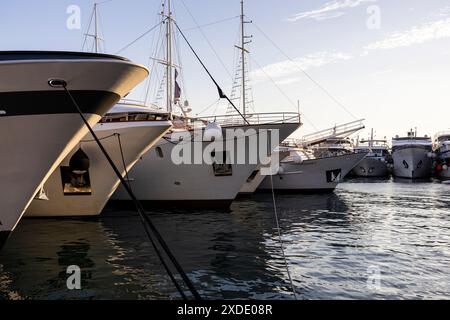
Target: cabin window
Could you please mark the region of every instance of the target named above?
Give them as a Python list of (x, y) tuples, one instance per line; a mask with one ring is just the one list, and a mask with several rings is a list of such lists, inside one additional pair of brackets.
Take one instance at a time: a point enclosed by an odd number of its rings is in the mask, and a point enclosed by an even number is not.
[(229, 154), (226, 152), (213, 152), (212, 151), (211, 156), (213, 159), (213, 169), (215, 176), (232, 176), (233, 172), (232, 171), (232, 166), (230, 163), (229, 158)]
[(405, 169), (409, 169), (409, 165), (406, 161), (405, 159), (403, 162), (403, 164), (405, 168)]
[(163, 158), (164, 157), (163, 152), (161, 148), (162, 147), (156, 147), (155, 150), (156, 153), (159, 158)]

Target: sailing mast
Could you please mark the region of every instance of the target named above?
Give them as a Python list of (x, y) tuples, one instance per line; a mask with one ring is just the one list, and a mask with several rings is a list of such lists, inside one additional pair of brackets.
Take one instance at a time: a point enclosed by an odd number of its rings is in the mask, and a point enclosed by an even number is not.
[(172, 19), (171, 4), (171, 0), (168, 0), (167, 3), (166, 27), (166, 72), (167, 76), (166, 87), (166, 104), (167, 110), (171, 116), (172, 113), (172, 94), (173, 96), (172, 87)]
[(241, 82), (242, 88), (241, 90), (242, 92), (241, 96), (242, 100), (242, 106), (243, 112), (244, 118), (247, 114), (246, 99), (246, 78), (245, 59), (245, 54), (250, 52), (244, 47), (252, 41), (245, 40), (252, 37), (245, 34), (245, 24), (252, 22), (250, 21), (245, 21), (244, 6), (244, 0), (241, 0), (241, 13), (240, 17), (241, 23), (241, 46), (235, 46), (241, 50), (241, 72), (242, 72), (241, 76), (242, 84)]
[(95, 3), (94, 4), (94, 10), (95, 28), (94, 34), (95, 46), (95, 53), (98, 53), (99, 51), (99, 44), (98, 27), (98, 22), (97, 5), (99, 4)]

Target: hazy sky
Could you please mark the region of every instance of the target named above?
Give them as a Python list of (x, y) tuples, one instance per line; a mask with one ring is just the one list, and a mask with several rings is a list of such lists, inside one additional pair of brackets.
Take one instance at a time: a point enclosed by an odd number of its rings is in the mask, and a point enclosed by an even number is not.
[[(438, 131), (450, 128), (449, 112), (450, 106), (450, 0), (334, 0), (246, 0), (246, 16), (255, 23), (247, 25), (248, 33), (253, 35), (253, 42), (249, 46), (255, 112), (296, 111), (296, 101), (301, 100), (301, 111), (308, 119), (297, 136), (314, 131), (313, 127), (324, 128), (356, 118), (365, 118), (367, 128), (375, 128), (378, 137), (405, 134), (409, 128), (418, 127), (419, 133), (431, 135)], [(94, 2), (89, 0), (0, 1), (0, 25), (1, 35), (0, 50), (80, 50)], [(239, 0), (173, 0), (177, 22), (224, 89), (229, 93), (236, 51), (234, 47), (239, 30)], [(101, 31), (107, 53), (115, 53), (157, 23), (161, 0), (111, 0), (99, 6)], [(214, 88), (183, 42), (179, 38), (183, 80), (183, 90), (196, 114), (212, 104), (207, 113), (224, 113), (225, 103), (216, 107), (217, 94)], [(138, 62), (148, 65), (152, 47), (158, 35), (157, 30), (147, 35), (120, 54)], [(81, 29), (67, 28), (68, 9), (73, 4), (81, 9)], [(289, 61), (260, 31), (269, 36), (294, 62)], [(317, 84), (326, 90), (350, 112), (347, 112), (325, 93)], [(136, 98), (143, 97), (145, 87), (141, 86), (132, 96)], [(204, 26), (200, 30), (195, 28), (197, 23)], [(301, 70), (305, 70), (313, 80), (309, 79)]]

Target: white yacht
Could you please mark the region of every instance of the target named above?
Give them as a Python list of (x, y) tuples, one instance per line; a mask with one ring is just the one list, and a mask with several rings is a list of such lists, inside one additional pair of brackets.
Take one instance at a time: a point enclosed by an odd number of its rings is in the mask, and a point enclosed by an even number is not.
[[(90, 133), (89, 132), (69, 154), (51, 176), (44, 185), (45, 199), (41, 196), (33, 200), (26, 212), (24, 217), (87, 216), (94, 216), (100, 214), (110, 197), (121, 183), (116, 175)], [(171, 123), (168, 119), (168, 115), (163, 113), (155, 112), (131, 102), (122, 101), (109, 111), (93, 129), (111, 158), (119, 169), (124, 177), (138, 160), (171, 128)]]
[(4, 243), (8, 236), (14, 229), (28, 206), (43, 184), (59, 164), (87, 133), (88, 129), (84, 124), (68, 92), (77, 103), (84, 114), (89, 124), (95, 125), (109, 109), (148, 75), (148, 69), (121, 57), (99, 54), (63, 52), (0, 52), (0, 134), (3, 138), (0, 147), (1, 152), (0, 163), (0, 201), (2, 208), (0, 212), (0, 248)]
[(418, 137), (416, 131), (411, 130), (406, 137), (401, 137), (397, 136), (392, 139), (392, 143), (393, 173), (394, 176), (400, 178), (414, 179), (429, 178), (432, 172), (432, 142), (429, 136)]
[[(133, 168), (129, 174), (129, 182), (137, 198), (147, 207), (159, 206), (217, 208), (228, 208), (236, 197), (244, 183), (258, 167), (261, 161), (268, 161), (260, 158), (258, 162), (237, 163), (236, 156), (241, 156), (243, 151), (245, 159), (251, 158), (252, 147), (251, 143), (246, 143), (243, 149), (238, 149), (238, 143), (234, 144), (231, 149), (226, 148), (227, 142), (235, 142), (238, 138), (226, 139), (227, 129), (233, 129), (242, 130), (244, 136), (243, 140), (248, 140), (249, 136), (272, 130), (279, 130), (280, 139), (285, 139), (300, 126), (297, 114), (288, 115), (284, 114), (284, 123), (281, 115), (274, 114), (267, 117), (265, 122), (263, 117), (251, 124), (222, 127), (225, 147), (221, 155), (211, 154), (211, 163), (203, 162), (178, 164), (171, 160), (174, 150), (182, 145), (185, 141), (174, 141), (173, 136), (184, 132), (193, 135), (195, 129), (174, 129), (155, 145)], [(120, 185), (112, 198), (115, 205), (124, 205), (129, 198), (124, 188)], [(211, 140), (201, 138), (193, 145), (201, 150), (201, 154), (207, 153), (212, 144)], [(200, 132), (204, 138), (207, 134), (208, 128), (204, 127)], [(215, 158), (221, 158), (225, 161), (221, 164), (216, 164)], [(153, 181), (158, 181), (158, 188), (152, 188)]]
[(279, 192), (297, 192), (301, 193), (318, 192), (332, 192), (349, 172), (365, 158), (366, 153), (343, 153), (336, 155), (323, 156), (318, 158), (313, 150), (304, 149), (293, 147), (280, 147), (281, 152), (289, 151), (290, 155), (282, 160), (281, 159), (279, 173), (271, 177), (267, 175), (259, 187), (259, 190), (269, 191), (273, 189)]
[(386, 177), (390, 175), (389, 169), (391, 157), (388, 144), (386, 140), (375, 140), (373, 134), (373, 129), (370, 139), (366, 140), (361, 140), (354, 148), (355, 152), (360, 152), (368, 154), (351, 172), (353, 176), (360, 177)]
[(435, 169), (437, 177), (442, 180), (450, 180), (450, 131), (445, 131), (439, 133), (435, 135), (435, 146), (436, 162)]
[[(165, 94), (167, 111), (174, 119), (174, 129), (139, 161), (131, 171), (129, 177), (130, 184), (138, 199), (147, 207), (160, 206), (215, 208), (228, 208), (246, 181), (262, 163), (268, 161), (272, 152), (278, 144), (290, 135), (301, 125), (299, 113), (249, 113), (247, 106), (248, 102), (245, 63), (245, 56), (248, 52), (245, 48), (246, 42), (244, 37), (239, 47), (242, 67), (238, 73), (241, 90), (241, 109), (236, 108), (233, 102), (225, 96), (219, 87), (220, 98), (227, 98), (234, 111), (223, 116), (200, 117), (201, 119), (189, 117), (180, 102), (181, 90), (178, 80), (178, 69), (172, 59), (171, 50), (165, 50), (166, 57), (163, 63), (165, 67)], [(167, 48), (172, 48), (172, 34), (173, 18), (169, 0), (164, 8), (163, 18), (165, 22)], [(173, 160), (174, 152), (191, 144), (194, 158), (200, 155), (200, 159), (180, 163)], [(116, 206), (126, 204), (128, 197), (123, 187), (119, 187), (111, 199)], [(277, 141), (271, 140), (271, 149), (267, 149), (263, 157), (260, 157), (261, 145), (268, 146), (268, 141), (263, 141), (264, 134), (278, 133)], [(213, 144), (209, 132), (216, 132), (220, 137), (223, 149), (217, 152), (212, 148)], [(244, 23), (243, 6), (241, 6), (241, 31), (244, 36)], [(181, 109), (183, 115), (177, 115), (172, 111), (176, 108)], [(158, 188), (150, 187), (158, 180)], [(253, 138), (257, 139), (260, 143), (252, 143)], [(255, 161), (249, 160), (257, 156)], [(238, 134), (233, 137), (228, 134)], [(181, 141), (180, 136), (185, 136)]]
[[(301, 162), (305, 160), (317, 159), (318, 160), (322, 157), (331, 158), (338, 155), (353, 154), (353, 148), (352, 143), (349, 139), (345, 137), (365, 128), (363, 121), (364, 119), (354, 121), (334, 126), (334, 127), (318, 131), (304, 136), (300, 139), (288, 139), (284, 141), (281, 147), (277, 149), (277, 159), (281, 160), (285, 159), (293, 153), (293, 157), (298, 160), (295, 162)], [(249, 177), (241, 189), (240, 194), (245, 195), (250, 195), (256, 191), (266, 177), (257, 170)], [(297, 183), (297, 188), (309, 190), (308, 181), (304, 181), (303, 187)], [(326, 184), (325, 187), (320, 189), (335, 189)], [(266, 185), (269, 190), (271, 186)], [(266, 188), (262, 185), (262, 189)], [(266, 183), (270, 180), (268, 178)]]

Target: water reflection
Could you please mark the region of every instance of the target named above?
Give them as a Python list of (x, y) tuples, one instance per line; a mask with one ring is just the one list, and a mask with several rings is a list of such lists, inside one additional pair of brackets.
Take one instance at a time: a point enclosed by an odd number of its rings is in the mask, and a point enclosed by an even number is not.
[[(303, 299), (370, 298), (446, 298), (450, 292), (450, 272), (448, 268), (450, 261), (450, 201), (448, 194), (450, 187), (436, 183), (394, 183), (390, 180), (369, 181), (353, 180), (344, 184), (333, 194), (307, 195), (277, 195), (276, 200), (287, 256), (298, 296)], [(23, 220), (0, 256), (0, 299), (172, 299), (178, 296), (147, 239), (137, 216), (131, 212), (108, 211), (98, 220)], [(271, 195), (258, 194), (250, 198), (237, 200), (233, 205), (231, 212), (204, 211), (196, 213), (157, 211), (151, 213), (152, 219), (201, 293), (208, 298), (292, 299), (278, 239)], [(82, 291), (69, 291), (66, 287), (66, 267), (77, 264), (82, 270)]]

